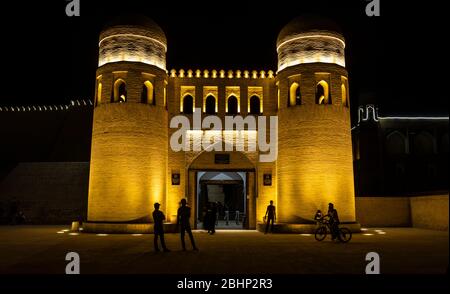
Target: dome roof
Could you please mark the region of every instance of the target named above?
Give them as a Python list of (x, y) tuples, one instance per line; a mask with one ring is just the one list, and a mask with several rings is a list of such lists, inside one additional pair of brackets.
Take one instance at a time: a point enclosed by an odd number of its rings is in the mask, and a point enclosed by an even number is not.
[(342, 36), (342, 32), (339, 26), (333, 21), (324, 17), (310, 14), (306, 14), (296, 18), (292, 20), (286, 25), (283, 28), (280, 32), (277, 39), (277, 46), (283, 42), (298, 34), (303, 33), (318, 31), (323, 32), (328, 32), (336, 34)]
[(113, 31), (119, 30), (132, 31), (140, 32), (144, 31), (146, 36), (153, 38), (158, 41), (164, 44), (167, 44), (167, 40), (164, 32), (158, 24), (151, 19), (145, 16), (137, 14), (128, 14), (117, 17), (113, 20), (107, 24), (100, 35), (100, 39), (102, 39)]

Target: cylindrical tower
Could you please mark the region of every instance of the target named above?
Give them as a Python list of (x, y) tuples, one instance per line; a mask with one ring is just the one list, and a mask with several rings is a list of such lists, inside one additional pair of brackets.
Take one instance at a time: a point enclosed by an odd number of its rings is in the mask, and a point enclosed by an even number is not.
[(344, 54), (345, 40), (335, 24), (328, 20), (312, 16), (296, 18), (285, 26), (280, 33), (277, 40), (278, 66), (277, 83), (279, 91), (279, 149), (277, 165), (278, 175), (278, 221), (285, 223), (305, 223), (311, 220), (318, 209), (326, 212), (327, 204), (333, 202), (338, 211), (341, 221), (355, 222), (355, 207), (350, 116), (348, 82), (348, 76), (345, 66), (345, 58)]
[(165, 35), (161, 28), (151, 20), (134, 17), (119, 19), (101, 32), (99, 43), (99, 65), (96, 77), (95, 109), (94, 111), (88, 204), (88, 222), (119, 222), (144, 223), (152, 221), (153, 202), (159, 202), (164, 210), (166, 196), (167, 132), (166, 86), (168, 78), (165, 66), (166, 62), (165, 58), (167, 43)]

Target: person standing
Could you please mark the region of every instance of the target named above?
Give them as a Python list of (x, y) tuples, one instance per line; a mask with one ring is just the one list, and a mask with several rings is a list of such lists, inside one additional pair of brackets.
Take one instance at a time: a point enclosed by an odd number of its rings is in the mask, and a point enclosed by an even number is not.
[(339, 236), (339, 222), (340, 224), (338, 213), (336, 209), (335, 210), (334, 205), (333, 203), (329, 203), (328, 208), (328, 215), (330, 218), (330, 228), (332, 236), (332, 240), (336, 240)]
[(187, 207), (187, 203), (186, 199), (182, 199), (181, 202), (181, 207), (178, 209), (177, 214), (177, 228), (180, 228), (180, 233), (182, 248), (184, 252), (186, 249), (184, 237), (185, 237), (185, 232), (189, 233), (188, 234), (194, 251), (198, 251), (198, 248), (196, 247), (190, 225), (190, 221), (189, 221), (191, 213), (191, 209), (188, 205)]
[(163, 212), (159, 210), (160, 204), (155, 202), (154, 206), (155, 210), (153, 211), (154, 227), (154, 249), (157, 253), (158, 252), (160, 251), (158, 247), (158, 236), (160, 239), (161, 245), (163, 249), (164, 252), (169, 252), (170, 250), (166, 247), (164, 238), (163, 221), (165, 220), (165, 216)]
[(271, 222), (270, 230), (273, 234), (273, 230), (274, 222), (276, 218), (276, 210), (274, 205), (273, 204), (273, 200), (270, 200), (270, 205), (267, 206), (265, 217), (267, 219), (266, 223), (265, 234), (267, 234), (269, 229), (269, 225)]

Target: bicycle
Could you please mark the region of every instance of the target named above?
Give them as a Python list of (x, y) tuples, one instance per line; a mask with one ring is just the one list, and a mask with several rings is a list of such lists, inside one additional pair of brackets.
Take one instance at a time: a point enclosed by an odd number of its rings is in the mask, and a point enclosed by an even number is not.
[[(326, 216), (317, 219), (319, 226), (315, 231), (315, 239), (318, 241), (323, 241), (326, 237), (328, 233), (331, 233), (332, 228), (329, 219), (330, 218), (326, 219)], [(346, 243), (350, 241), (352, 237), (352, 233), (348, 228), (342, 227), (343, 228), (339, 228), (339, 232), (338, 237), (339, 241), (343, 243)]]

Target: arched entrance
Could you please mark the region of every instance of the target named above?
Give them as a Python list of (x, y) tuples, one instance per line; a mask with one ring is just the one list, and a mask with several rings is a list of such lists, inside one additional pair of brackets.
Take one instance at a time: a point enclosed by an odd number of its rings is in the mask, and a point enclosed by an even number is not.
[(218, 212), (218, 229), (256, 229), (256, 171), (253, 164), (243, 152), (207, 152), (205, 151), (193, 159), (188, 169), (188, 179), (187, 184), (188, 199), (193, 209), (192, 225), (197, 229), (202, 229), (203, 216), (207, 203), (215, 203), (219, 205)]

